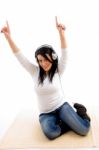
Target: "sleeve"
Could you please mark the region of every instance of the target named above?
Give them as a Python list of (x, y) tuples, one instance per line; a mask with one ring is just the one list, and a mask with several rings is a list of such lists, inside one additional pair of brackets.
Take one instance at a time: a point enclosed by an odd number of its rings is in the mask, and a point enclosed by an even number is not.
[(61, 49), (61, 55), (58, 65), (58, 70), (60, 74), (63, 74), (64, 70), (65, 71), (67, 60), (67, 48), (63, 48), (65, 49)]
[(31, 63), (22, 53), (22, 52), (19, 51), (19, 52), (13, 54), (15, 55), (17, 59), (24, 68), (25, 68), (32, 76), (37, 69), (37, 66)]

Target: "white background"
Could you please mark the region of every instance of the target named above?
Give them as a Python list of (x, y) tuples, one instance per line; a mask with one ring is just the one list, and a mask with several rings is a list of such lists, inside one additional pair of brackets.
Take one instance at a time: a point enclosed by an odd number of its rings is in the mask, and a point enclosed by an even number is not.
[[(99, 9), (98, 0), (0, 0), (0, 30), (5, 25), (5, 21), (8, 20), (11, 30), (11, 34), (14, 40), (18, 46), (31, 62), (35, 63), (34, 54), (36, 48), (42, 44), (51, 44), (59, 55), (61, 54), (59, 36), (55, 26), (55, 16), (58, 16), (59, 21), (66, 25), (66, 36), (68, 44), (68, 58), (66, 71), (64, 75), (62, 80), (63, 88), (64, 93), (67, 101), (72, 102), (80, 102), (86, 105), (96, 107), (96, 105), (98, 109), (99, 103), (99, 48)], [(9, 125), (13, 120), (19, 111), (24, 108), (34, 108), (36, 105), (36, 97), (33, 91), (33, 82), (31, 76), (21, 66), (14, 56), (7, 42), (2, 34), (0, 34), (0, 134), (2, 135)]]

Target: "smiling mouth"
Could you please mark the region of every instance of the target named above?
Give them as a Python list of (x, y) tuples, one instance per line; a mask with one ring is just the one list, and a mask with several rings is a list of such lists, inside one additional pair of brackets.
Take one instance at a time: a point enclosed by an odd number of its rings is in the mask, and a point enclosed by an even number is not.
[(47, 67), (43, 69), (45, 69), (45, 70), (49, 68)]

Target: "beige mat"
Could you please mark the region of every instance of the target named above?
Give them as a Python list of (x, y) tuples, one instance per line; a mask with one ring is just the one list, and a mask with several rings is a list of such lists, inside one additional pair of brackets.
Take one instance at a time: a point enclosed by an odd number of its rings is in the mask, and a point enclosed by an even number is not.
[(11, 126), (2, 140), (0, 144), (0, 149), (5, 149), (24, 148), (22, 149), (31, 148), (84, 148), (99, 147), (99, 128), (98, 123), (94, 115), (91, 115), (92, 120), (91, 127), (90, 131), (87, 136), (82, 136), (78, 135), (71, 131), (52, 141), (48, 140), (42, 132), (39, 124), (37, 114), (34, 114), (33, 111), (29, 110), (23, 110), (17, 117), (14, 122)]

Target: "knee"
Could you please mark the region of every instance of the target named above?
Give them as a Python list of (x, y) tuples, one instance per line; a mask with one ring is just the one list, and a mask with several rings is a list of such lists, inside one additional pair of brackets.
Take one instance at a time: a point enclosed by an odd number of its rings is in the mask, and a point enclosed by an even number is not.
[(81, 132), (83, 133), (79, 133), (79, 135), (84, 136), (85, 136), (89, 133), (87, 132)]
[(42, 130), (44, 131), (43, 132), (48, 139), (52, 140), (60, 136), (61, 134), (61, 129), (53, 130), (51, 130), (47, 128), (46, 128)]
[(44, 132), (45, 135), (48, 139), (53, 140), (60, 136), (60, 133), (52, 132)]
[(87, 129), (84, 129), (78, 133), (82, 136), (86, 136), (88, 133), (90, 128), (85, 128)]

